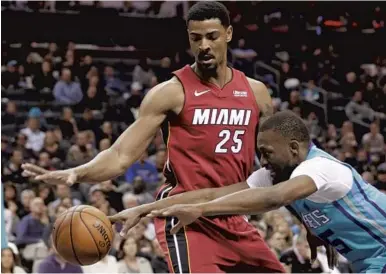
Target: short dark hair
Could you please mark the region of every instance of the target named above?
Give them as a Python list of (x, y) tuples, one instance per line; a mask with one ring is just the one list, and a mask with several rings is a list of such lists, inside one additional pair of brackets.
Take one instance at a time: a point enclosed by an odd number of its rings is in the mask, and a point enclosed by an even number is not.
[(230, 20), (229, 13), (226, 7), (222, 3), (214, 1), (200, 1), (195, 4), (190, 8), (187, 16), (186, 23), (188, 24), (190, 20), (197, 21), (202, 21), (212, 19), (219, 19), (221, 23), (224, 27), (228, 27), (230, 24)]
[(269, 130), (277, 131), (283, 136), (287, 138), (296, 140), (300, 142), (305, 142), (310, 143), (310, 138), (309, 133), (307, 127), (300, 117), (299, 117), (291, 111), (283, 111), (277, 113), (270, 117), (262, 124), (260, 128), (260, 132), (263, 132)]

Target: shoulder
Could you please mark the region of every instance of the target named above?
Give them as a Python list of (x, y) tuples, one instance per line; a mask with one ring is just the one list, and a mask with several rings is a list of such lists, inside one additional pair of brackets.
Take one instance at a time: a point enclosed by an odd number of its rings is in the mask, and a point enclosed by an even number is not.
[(323, 157), (316, 157), (311, 159), (310, 159), (303, 162), (295, 169), (291, 175), (291, 178), (302, 175), (317, 174), (321, 175), (326, 178), (333, 178), (337, 176), (348, 176), (352, 177), (351, 171), (348, 167), (341, 163), (337, 161)]
[(335, 160), (322, 157), (315, 157), (315, 158), (302, 162), (293, 172), (291, 175), (291, 179), (303, 175), (310, 177), (315, 184), (318, 190), (306, 199), (316, 202), (331, 202), (342, 198), (351, 188), (354, 181), (351, 169), (345, 165)]
[(180, 81), (175, 77), (173, 77), (169, 80), (161, 83), (152, 88), (147, 94), (144, 99), (141, 105), (142, 110), (150, 108), (153, 109), (159, 109), (163, 111), (172, 110), (176, 112), (183, 106), (185, 100), (183, 87)]

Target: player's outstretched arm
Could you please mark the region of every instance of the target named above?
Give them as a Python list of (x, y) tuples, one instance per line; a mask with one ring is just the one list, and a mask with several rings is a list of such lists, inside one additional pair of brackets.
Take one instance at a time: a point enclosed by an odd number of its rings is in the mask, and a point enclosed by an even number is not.
[(171, 80), (154, 87), (145, 97), (141, 105), (138, 119), (127, 129), (122, 134), (110, 148), (100, 153), (91, 161), (83, 165), (68, 170), (50, 172), (37, 166), (30, 164), (23, 164), (24, 174), (38, 180), (42, 180), (51, 183), (65, 183), (72, 184), (76, 182), (91, 182), (95, 183), (100, 182), (114, 178), (125, 172), (129, 166), (133, 164), (147, 148), (169, 111), (176, 111), (182, 107), (184, 99), (182, 88), (179, 82)]
[(121, 235), (123, 236), (127, 234), (131, 228), (135, 226), (140, 220), (152, 211), (167, 208), (173, 205), (178, 204), (189, 204), (204, 203), (227, 195), (233, 193), (250, 188), (246, 182), (240, 182), (242, 183), (233, 184), (228, 186), (217, 188), (210, 188), (202, 189), (186, 192), (168, 197), (167, 198), (150, 203), (124, 210), (112, 216), (108, 216), (111, 222), (116, 222), (125, 223), (121, 231)]
[(148, 217), (163, 216), (175, 216), (179, 219), (179, 223), (172, 229), (172, 233), (176, 233), (180, 228), (193, 222), (198, 218), (202, 216), (229, 215), (250, 214), (266, 212), (287, 205), (296, 200), (304, 198), (317, 191), (317, 187), (311, 178), (305, 175), (302, 175), (270, 187), (249, 189), (237, 192), (214, 200), (209, 202), (192, 205), (176, 205), (166, 209), (152, 212)]

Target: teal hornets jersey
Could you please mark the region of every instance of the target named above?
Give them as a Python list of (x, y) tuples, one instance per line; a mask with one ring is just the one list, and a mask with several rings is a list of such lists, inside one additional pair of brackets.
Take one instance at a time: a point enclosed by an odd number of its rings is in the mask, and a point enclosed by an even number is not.
[(346, 166), (351, 169), (354, 184), (345, 196), (330, 203), (319, 203), (304, 199), (293, 202), (291, 206), (302, 218), (304, 222), (313, 233), (336, 248), (336, 250), (350, 261), (355, 272), (361, 272), (386, 273), (386, 195), (381, 192), (374, 187), (363, 180), (356, 170), (349, 165), (339, 161), (335, 158), (327, 153), (313, 146), (312, 146), (307, 157), (307, 160), (317, 157), (323, 157), (339, 163)]

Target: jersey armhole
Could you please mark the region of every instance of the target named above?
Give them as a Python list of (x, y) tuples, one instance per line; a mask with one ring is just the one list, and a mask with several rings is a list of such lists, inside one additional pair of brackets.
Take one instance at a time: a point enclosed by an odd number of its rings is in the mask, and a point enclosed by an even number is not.
[(252, 87), (244, 73), (238, 71), (238, 73), (243, 80), (247, 87), (248, 87), (248, 91), (252, 98), (253, 98), (255, 109), (257, 112), (259, 118), (258, 123), (259, 125), (260, 121), (260, 109), (257, 103), (257, 99)]
[(173, 117), (180, 118), (182, 114), (184, 111), (186, 105), (187, 97), (186, 99), (187, 95), (185, 89), (185, 88), (182, 81), (178, 76), (177, 74), (173, 73), (174, 76), (177, 81), (181, 84), (183, 93), (184, 95), (184, 100), (183, 105), (180, 112), (178, 114), (174, 113), (173, 112), (174, 116), (173, 114), (172, 116), (170, 112), (167, 116), (168, 121), (171, 122)]

